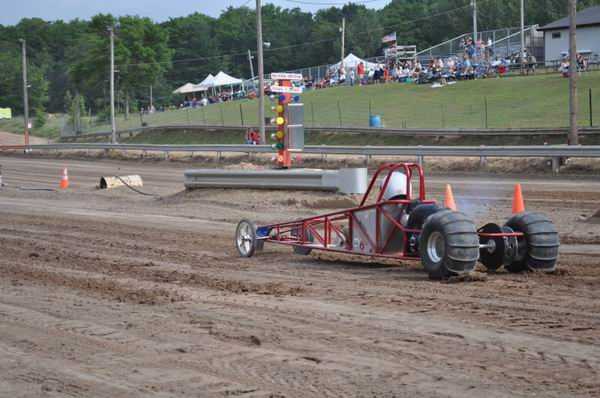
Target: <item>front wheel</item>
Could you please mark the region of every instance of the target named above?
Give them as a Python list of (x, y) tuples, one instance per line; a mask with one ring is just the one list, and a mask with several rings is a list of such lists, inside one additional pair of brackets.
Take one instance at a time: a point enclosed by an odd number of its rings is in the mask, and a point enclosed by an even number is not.
[(454, 274), (468, 273), (474, 269), (479, 256), (479, 238), (474, 223), (462, 213), (449, 210), (441, 210), (429, 216), (425, 221), (420, 237), (419, 248), (422, 264), (431, 279), (439, 279), (446, 278)]
[(236, 230), (235, 241), (236, 247), (240, 256), (245, 257), (252, 257), (257, 247), (256, 230), (255, 224), (248, 220), (243, 219), (239, 222)]

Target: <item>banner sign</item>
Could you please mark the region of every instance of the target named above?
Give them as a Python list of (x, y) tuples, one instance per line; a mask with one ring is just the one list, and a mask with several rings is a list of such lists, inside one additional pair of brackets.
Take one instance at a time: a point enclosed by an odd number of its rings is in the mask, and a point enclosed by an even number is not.
[(284, 93), (301, 94), (303, 91), (302, 87), (290, 87), (274, 85), (270, 87), (270, 91), (276, 93)]
[(0, 119), (11, 119), (12, 117), (12, 113), (11, 108), (0, 108)]
[(299, 81), (303, 80), (303, 76), (302, 74), (294, 73), (271, 73), (271, 79), (274, 80), (286, 80)]

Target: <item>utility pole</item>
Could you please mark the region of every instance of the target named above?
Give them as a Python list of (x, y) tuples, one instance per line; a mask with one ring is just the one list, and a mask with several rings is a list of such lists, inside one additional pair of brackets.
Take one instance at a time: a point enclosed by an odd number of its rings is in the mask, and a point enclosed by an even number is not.
[(112, 134), (111, 142), (116, 145), (117, 142), (116, 130), (115, 111), (115, 85), (114, 76), (115, 72), (114, 63), (114, 27), (110, 27), (108, 28), (110, 35), (110, 97), (111, 119), (111, 130)]
[(265, 123), (264, 98), (264, 75), (263, 52), (262, 24), (261, 9), (261, 0), (256, 0), (256, 15), (257, 37), (258, 74), (259, 76), (259, 110), (258, 114), (259, 120), (259, 125), (260, 139), (262, 144), (266, 143)]
[(24, 114), (24, 140), (25, 146), (29, 146), (29, 115), (28, 92), (27, 65), (26, 39), (20, 39), (22, 46), (22, 66), (23, 88)]
[(251, 74), (251, 79), (255, 78), (254, 77), (254, 73), (253, 58), (254, 58), (251, 53), (251, 51), (249, 48), (248, 53), (248, 58)]
[(569, 70), (569, 106), (570, 126), (568, 138), (568, 145), (578, 145), (578, 137), (577, 118), (578, 110), (577, 87), (577, 61), (576, 57), (577, 53), (576, 36), (576, 24), (577, 0), (569, 0), (569, 55), (570, 59)]
[(343, 61), (345, 57), (345, 17), (343, 17), (342, 20), (342, 26), (340, 30), (341, 34), (341, 67), (343, 67)]
[(477, 9), (476, 0), (472, 0), (472, 3), (471, 3), (473, 10), (472, 21), (473, 19), (473, 37), (474, 45), (477, 41), (478, 32), (477, 21)]
[(520, 39), (521, 37), (520, 46), (520, 64), (521, 74), (525, 73), (524, 72), (525, 56), (525, 47), (524, 24), (525, 19), (524, 14), (524, 0), (520, 0)]

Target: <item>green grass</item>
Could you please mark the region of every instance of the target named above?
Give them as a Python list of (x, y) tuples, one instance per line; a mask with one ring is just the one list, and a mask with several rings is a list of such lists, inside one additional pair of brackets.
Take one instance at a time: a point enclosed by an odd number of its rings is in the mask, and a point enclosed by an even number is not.
[[(385, 127), (434, 128), (474, 128), (562, 127), (568, 125), (568, 80), (556, 73), (527, 77), (495, 78), (472, 81), (461, 81), (454, 85), (435, 89), (428, 85), (402, 84), (396, 83), (358, 87), (339, 87), (308, 92), (302, 95), (302, 101), (305, 105), (305, 126), (368, 126), (369, 104), (372, 114), (381, 114)], [(149, 125), (172, 124), (213, 124), (240, 125), (243, 118), (245, 124), (257, 125), (257, 101), (244, 100), (220, 104), (212, 104), (205, 108), (164, 112), (143, 117)], [(600, 70), (582, 74), (579, 80), (579, 124), (584, 126), (589, 124), (588, 88), (593, 88), (593, 102), (598, 109), (596, 119), (600, 122)], [(121, 118), (117, 121), (119, 128), (139, 126), (139, 117), (131, 117), (127, 122)], [(266, 114), (273, 115), (268, 102)], [(485, 108), (487, 100), (487, 124)]]
[[(435, 89), (428, 85), (403, 84), (397, 83), (359, 87), (338, 87), (308, 92), (302, 95), (302, 101), (305, 105), (305, 126), (352, 126), (363, 127), (368, 125), (369, 113), (381, 115), (385, 127), (432, 128), (478, 128), (563, 127), (568, 125), (568, 80), (557, 74), (545, 74), (535, 76), (461, 81), (454, 85)], [(242, 125), (257, 125), (257, 100), (244, 100), (212, 105), (204, 108), (175, 110), (143, 116), (144, 122), (151, 126), (170, 124), (181, 124)], [(593, 88), (593, 100), (596, 110), (595, 125), (600, 125), (600, 70), (581, 74), (578, 84), (580, 109), (579, 124), (586, 127), (589, 123), (588, 89)], [(31, 130), (33, 135), (53, 138), (58, 136), (63, 122), (63, 116), (51, 116), (43, 128)], [(127, 121), (121, 114), (117, 119), (118, 130), (141, 126), (139, 114), (132, 114)], [(22, 117), (0, 122), (0, 130), (22, 133)], [(166, 143), (187, 142), (189, 137), (171, 134), (167, 137), (156, 137)], [(239, 142), (238, 138), (225, 134), (215, 136), (208, 134), (204, 140), (220, 139), (224, 142)], [(108, 124), (91, 126), (84, 120), (87, 132), (111, 130)], [(319, 143), (337, 143), (339, 138), (321, 135)], [(397, 143), (397, 138), (373, 137), (379, 144), (391, 144), (387, 139)], [(344, 138), (345, 142), (365, 139), (349, 136), (338, 136)], [(266, 116), (272, 116), (271, 103), (267, 101)]]

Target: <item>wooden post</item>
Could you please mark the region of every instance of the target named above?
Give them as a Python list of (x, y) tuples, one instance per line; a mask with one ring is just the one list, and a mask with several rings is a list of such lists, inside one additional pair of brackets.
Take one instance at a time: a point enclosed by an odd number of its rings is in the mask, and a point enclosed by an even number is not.
[(568, 145), (578, 145), (578, 137), (577, 116), (578, 112), (577, 89), (577, 61), (576, 57), (577, 53), (576, 38), (576, 24), (577, 0), (569, 0), (569, 55), (570, 59), (569, 70), (569, 112), (570, 126), (568, 138)]
[(485, 127), (487, 130), (488, 126), (488, 107), (487, 98), (488, 97), (484, 96), (484, 103), (485, 121)]
[(592, 97), (592, 89), (590, 86), (589, 91), (588, 101), (589, 103), (589, 126), (592, 127), (593, 127), (593, 116)]

